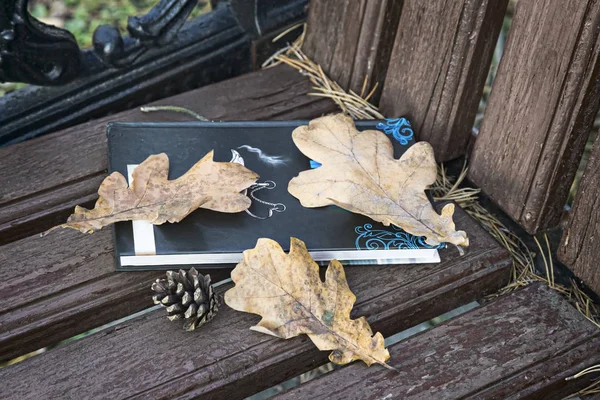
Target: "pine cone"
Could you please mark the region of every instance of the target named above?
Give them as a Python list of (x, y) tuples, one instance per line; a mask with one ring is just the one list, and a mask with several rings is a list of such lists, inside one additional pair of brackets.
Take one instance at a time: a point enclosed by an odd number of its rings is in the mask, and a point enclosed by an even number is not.
[(210, 276), (199, 274), (195, 268), (192, 268), (186, 273), (183, 269), (178, 272), (172, 271), (166, 271), (166, 279), (157, 279), (152, 285), (152, 290), (156, 293), (153, 298), (155, 304), (161, 304), (167, 311), (169, 320), (184, 319), (184, 329), (191, 331), (211, 320), (218, 311), (218, 300), (214, 293), (211, 283)]

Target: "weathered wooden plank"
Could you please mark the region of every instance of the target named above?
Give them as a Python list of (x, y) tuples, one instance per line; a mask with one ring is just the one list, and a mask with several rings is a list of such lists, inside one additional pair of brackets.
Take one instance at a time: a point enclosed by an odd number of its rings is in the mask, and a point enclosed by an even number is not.
[[(69, 215), (73, 205), (80, 201), (91, 202), (96, 198), (97, 182), (103, 178), (107, 167), (105, 126), (108, 121), (175, 121), (190, 120), (189, 116), (176, 113), (143, 113), (135, 109), (76, 126), (53, 134), (5, 148), (0, 149), (0, 244), (5, 243), (44, 231)], [(280, 66), (272, 69), (256, 72), (159, 101), (151, 104), (165, 104), (187, 107), (213, 120), (243, 120), (311, 118), (336, 109), (334, 102), (306, 96), (312, 85), (308, 80), (296, 71), (286, 66)]]
[[(160, 276), (160, 272), (118, 273), (114, 272), (114, 256), (112, 236), (110, 230), (104, 230), (92, 235), (84, 235), (73, 230), (57, 232), (45, 238), (37, 236), (24, 239), (0, 248), (0, 264), (4, 279), (0, 286), (0, 360), (4, 361), (57, 342), (150, 306), (148, 296), (150, 284), (156, 277)], [(227, 276), (228, 271), (222, 271), (221, 277)]]
[[(309, 6), (306, 37), (302, 49), (310, 58), (321, 66), (328, 76), (344, 88), (360, 93), (365, 79), (368, 79), (368, 89), (374, 87), (375, 83), (383, 84), (391, 53), (392, 46), (399, 21), (403, 0), (311, 0)], [(376, 101), (381, 93), (380, 88), (371, 100)]]
[(531, 233), (558, 225), (583, 150), (600, 103), (600, 2), (593, 0), (570, 0), (557, 2), (549, 0), (532, 0), (518, 3), (508, 39), (481, 128), (472, 152), (469, 178), (479, 186), (516, 221)]
[(389, 347), (391, 358), (388, 363), (398, 369), (397, 373), (381, 368), (366, 368), (361, 362), (334, 371), (318, 379), (302, 385), (281, 395), (276, 399), (384, 399), (388, 398), (417, 399), (513, 399), (532, 398), (549, 400), (560, 399), (590, 384), (591, 376), (579, 380), (565, 381), (566, 378), (600, 361), (600, 331), (556, 293), (541, 284), (535, 284), (451, 320), (442, 325)]
[(405, 0), (381, 99), (380, 109), (387, 116), (409, 116), (419, 139), (428, 141), (433, 145), (438, 161), (446, 161), (464, 154), (470, 137), (479, 102), (507, 5), (508, 0), (463, 0), (450, 2), (436, 1)]
[(92, 208), (98, 196), (96, 192), (102, 181), (107, 173), (103, 172), (53, 188), (19, 200), (0, 205), (0, 245), (24, 238), (47, 227), (55, 226), (65, 221), (72, 212), (76, 204)]
[(557, 253), (560, 260), (571, 268), (575, 274), (597, 293), (600, 293), (600, 247), (598, 243), (600, 235), (600, 142), (597, 140), (593, 147), (590, 157), (579, 186), (567, 224), (563, 232), (561, 243)]
[[(162, 309), (122, 324), (109, 332), (102, 332), (1, 370), (0, 376), (9, 397), (24, 399), (33, 398), (64, 398), (75, 394), (80, 398), (169, 398), (176, 397), (197, 398), (241, 398), (326, 362), (327, 352), (318, 352), (305, 336), (285, 341), (247, 329), (259, 320), (258, 316), (237, 312), (223, 305), (215, 320), (194, 333), (188, 333), (166, 319)], [(358, 299), (353, 317), (366, 315), (373, 328), (388, 335), (433, 317), (502, 287), (508, 279), (510, 260), (507, 253), (479, 226), (459, 209), (455, 220), (458, 228), (466, 230), (472, 239), (469, 254), (461, 258), (455, 249), (443, 249), (441, 253), (442, 263), (401, 266), (370, 266), (345, 268), (349, 284)]]

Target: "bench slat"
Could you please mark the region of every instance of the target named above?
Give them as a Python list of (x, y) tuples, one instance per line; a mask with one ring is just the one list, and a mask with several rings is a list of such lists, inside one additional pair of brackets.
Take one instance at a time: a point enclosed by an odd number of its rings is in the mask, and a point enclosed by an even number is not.
[(507, 214), (532, 234), (558, 225), (586, 142), (600, 103), (600, 2), (588, 0), (531, 0), (518, 3), (507, 42), (480, 130), (472, 152), (468, 177), (485, 191)]
[[(0, 370), (0, 379), (15, 398), (60, 398), (75, 394), (80, 398), (99, 397), (120, 398), (134, 396), (154, 398), (183, 396), (237, 398), (257, 392), (326, 362), (327, 352), (320, 352), (304, 337), (286, 341), (250, 331), (249, 327), (260, 319), (252, 314), (236, 312), (223, 305), (215, 320), (193, 333), (184, 332), (178, 325), (167, 320), (162, 309), (116, 326), (114, 330), (99, 333)], [(456, 227), (468, 231), (472, 243), (468, 254), (461, 258), (455, 248), (441, 250), (442, 263), (396, 266), (348, 267), (346, 272), (349, 283), (358, 300), (352, 317), (366, 315), (374, 329), (388, 335), (422, 322), (498, 289), (508, 280), (511, 261), (507, 253), (479, 226), (461, 210), (456, 211)], [(132, 301), (123, 290), (123, 301)], [(79, 320), (76, 314), (72, 314), (73, 320)]]
[(107, 174), (103, 171), (97, 174), (86, 177), (30, 196), (0, 205), (0, 245), (24, 238), (40, 231), (45, 227), (51, 227), (63, 223), (73, 211), (75, 206), (79, 205), (89, 208), (93, 206), (98, 197), (97, 190)]
[[(107, 168), (106, 147), (106, 123), (110, 121), (189, 121), (191, 117), (177, 113), (142, 113), (137, 108), (80, 125), (49, 135), (0, 150), (0, 245), (46, 230), (68, 216), (77, 202), (88, 203), (96, 199), (97, 183), (103, 178)], [(208, 118), (217, 120), (306, 119), (337, 110), (335, 104), (329, 100), (306, 96), (312, 86), (309, 80), (290, 67), (279, 66), (274, 68), (253, 73), (152, 103), (152, 105), (164, 104), (182, 106), (191, 109)]]
[(0, 359), (4, 361), (54, 343), (90, 329), (148, 307), (150, 303), (147, 298), (148, 288), (153, 279), (161, 275), (157, 272), (142, 272), (126, 274), (114, 273), (114, 252), (111, 232), (108, 228), (93, 235), (84, 235), (73, 230), (56, 232), (44, 238), (36, 236), (15, 242), (0, 248), (0, 262), (5, 279), (0, 285), (0, 297), (2, 301), (0, 308)]
[(309, 58), (321, 66), (328, 76), (346, 90), (350, 89), (357, 93), (361, 93), (365, 78), (368, 78), (367, 90), (371, 90), (379, 82), (379, 88), (370, 100), (377, 102), (389, 62), (396, 32), (402, 10), (403, 2), (394, 0), (311, 0), (309, 3), (306, 37), (302, 48)]
[(597, 242), (600, 237), (600, 211), (598, 207), (598, 200), (600, 196), (600, 140), (597, 139), (594, 145), (578, 189), (568, 221), (567, 226), (565, 227), (558, 252), (559, 259), (571, 268), (573, 272), (598, 294), (600, 294), (600, 269), (598, 261), (600, 260), (600, 247)]
[(568, 377), (600, 361), (600, 331), (556, 293), (541, 284), (534, 284), (449, 321), (444, 324), (394, 345), (389, 348), (391, 355), (390, 364), (398, 369), (398, 373), (380, 368), (366, 368), (361, 362), (337, 370), (276, 397), (278, 399), (422, 399), (459, 398), (483, 400), (488, 399), (515, 399), (519, 398), (560, 399), (577, 391), (590, 384), (591, 376), (576, 380), (564, 381)]
[(472, 128), (498, 36), (501, 28), (508, 0), (460, 0), (449, 2), (437, 1), (405, 0), (382, 93), (380, 107), (384, 115), (391, 117), (409, 116), (420, 140), (426, 140), (434, 146), (437, 161), (446, 161), (464, 154), (471, 135)]

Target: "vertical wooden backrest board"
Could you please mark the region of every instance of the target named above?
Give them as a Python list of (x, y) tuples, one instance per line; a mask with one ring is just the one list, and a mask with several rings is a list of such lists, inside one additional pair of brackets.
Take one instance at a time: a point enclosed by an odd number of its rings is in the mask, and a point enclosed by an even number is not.
[(594, 0), (526, 0), (518, 3), (505, 49), (494, 84), (481, 128), (473, 149), (470, 163), (469, 178), (475, 183), (515, 220), (531, 233), (554, 226), (558, 223), (599, 103), (600, 1)]
[(407, 116), (413, 122), (419, 140), (429, 141), (434, 147), (438, 161), (450, 160), (465, 153), (496, 43), (503, 22), (508, 0), (469, 0), (441, 1), (405, 0), (381, 98), (380, 110), (387, 116)]
[(568, 223), (564, 230), (561, 245), (558, 251), (558, 258), (571, 268), (573, 272), (597, 293), (600, 294), (600, 166), (600, 141), (596, 140), (573, 204), (573, 208), (570, 214)]
[[(357, 93), (361, 92), (366, 77), (368, 81), (368, 87), (372, 89), (377, 81), (380, 87), (385, 76), (402, 8), (403, 0), (311, 0), (309, 5), (306, 37), (302, 48), (309, 58), (321, 66), (326, 74), (346, 90), (350, 89)], [(375, 99), (381, 91), (378, 90)]]

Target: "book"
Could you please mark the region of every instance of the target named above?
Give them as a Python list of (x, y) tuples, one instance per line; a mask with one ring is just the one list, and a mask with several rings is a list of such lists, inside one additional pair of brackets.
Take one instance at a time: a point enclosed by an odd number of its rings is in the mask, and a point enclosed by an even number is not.
[[(387, 227), (364, 216), (346, 211), (336, 206), (317, 208), (303, 208), (299, 201), (288, 193), (287, 186), (290, 180), (306, 169), (319, 167), (318, 163), (310, 160), (297, 149), (292, 140), (292, 131), (309, 121), (267, 121), (263, 122), (123, 123), (110, 123), (107, 127), (109, 172), (119, 171), (131, 182), (131, 175), (136, 166), (152, 154), (167, 153), (170, 162), (169, 179), (175, 179), (183, 174), (209, 151), (214, 150), (214, 161), (239, 162), (260, 175), (259, 181), (245, 192), (253, 200), (250, 209), (245, 212), (230, 214), (201, 209), (196, 210), (179, 223), (154, 226), (145, 221), (119, 222), (114, 225), (114, 234), (117, 271), (172, 269), (176, 267), (202, 266), (206, 268), (231, 267), (242, 259), (242, 252), (255, 246), (258, 238), (265, 237), (277, 241), (285, 251), (289, 250), (290, 236), (303, 240), (315, 261), (326, 263), (333, 258), (347, 264), (380, 264), (431, 263), (440, 261), (437, 249), (427, 245), (422, 238), (415, 237), (394, 226)], [(410, 123), (403, 119), (355, 122), (358, 130), (379, 129), (388, 134), (394, 146), (394, 155), (397, 159), (414, 141)]]

